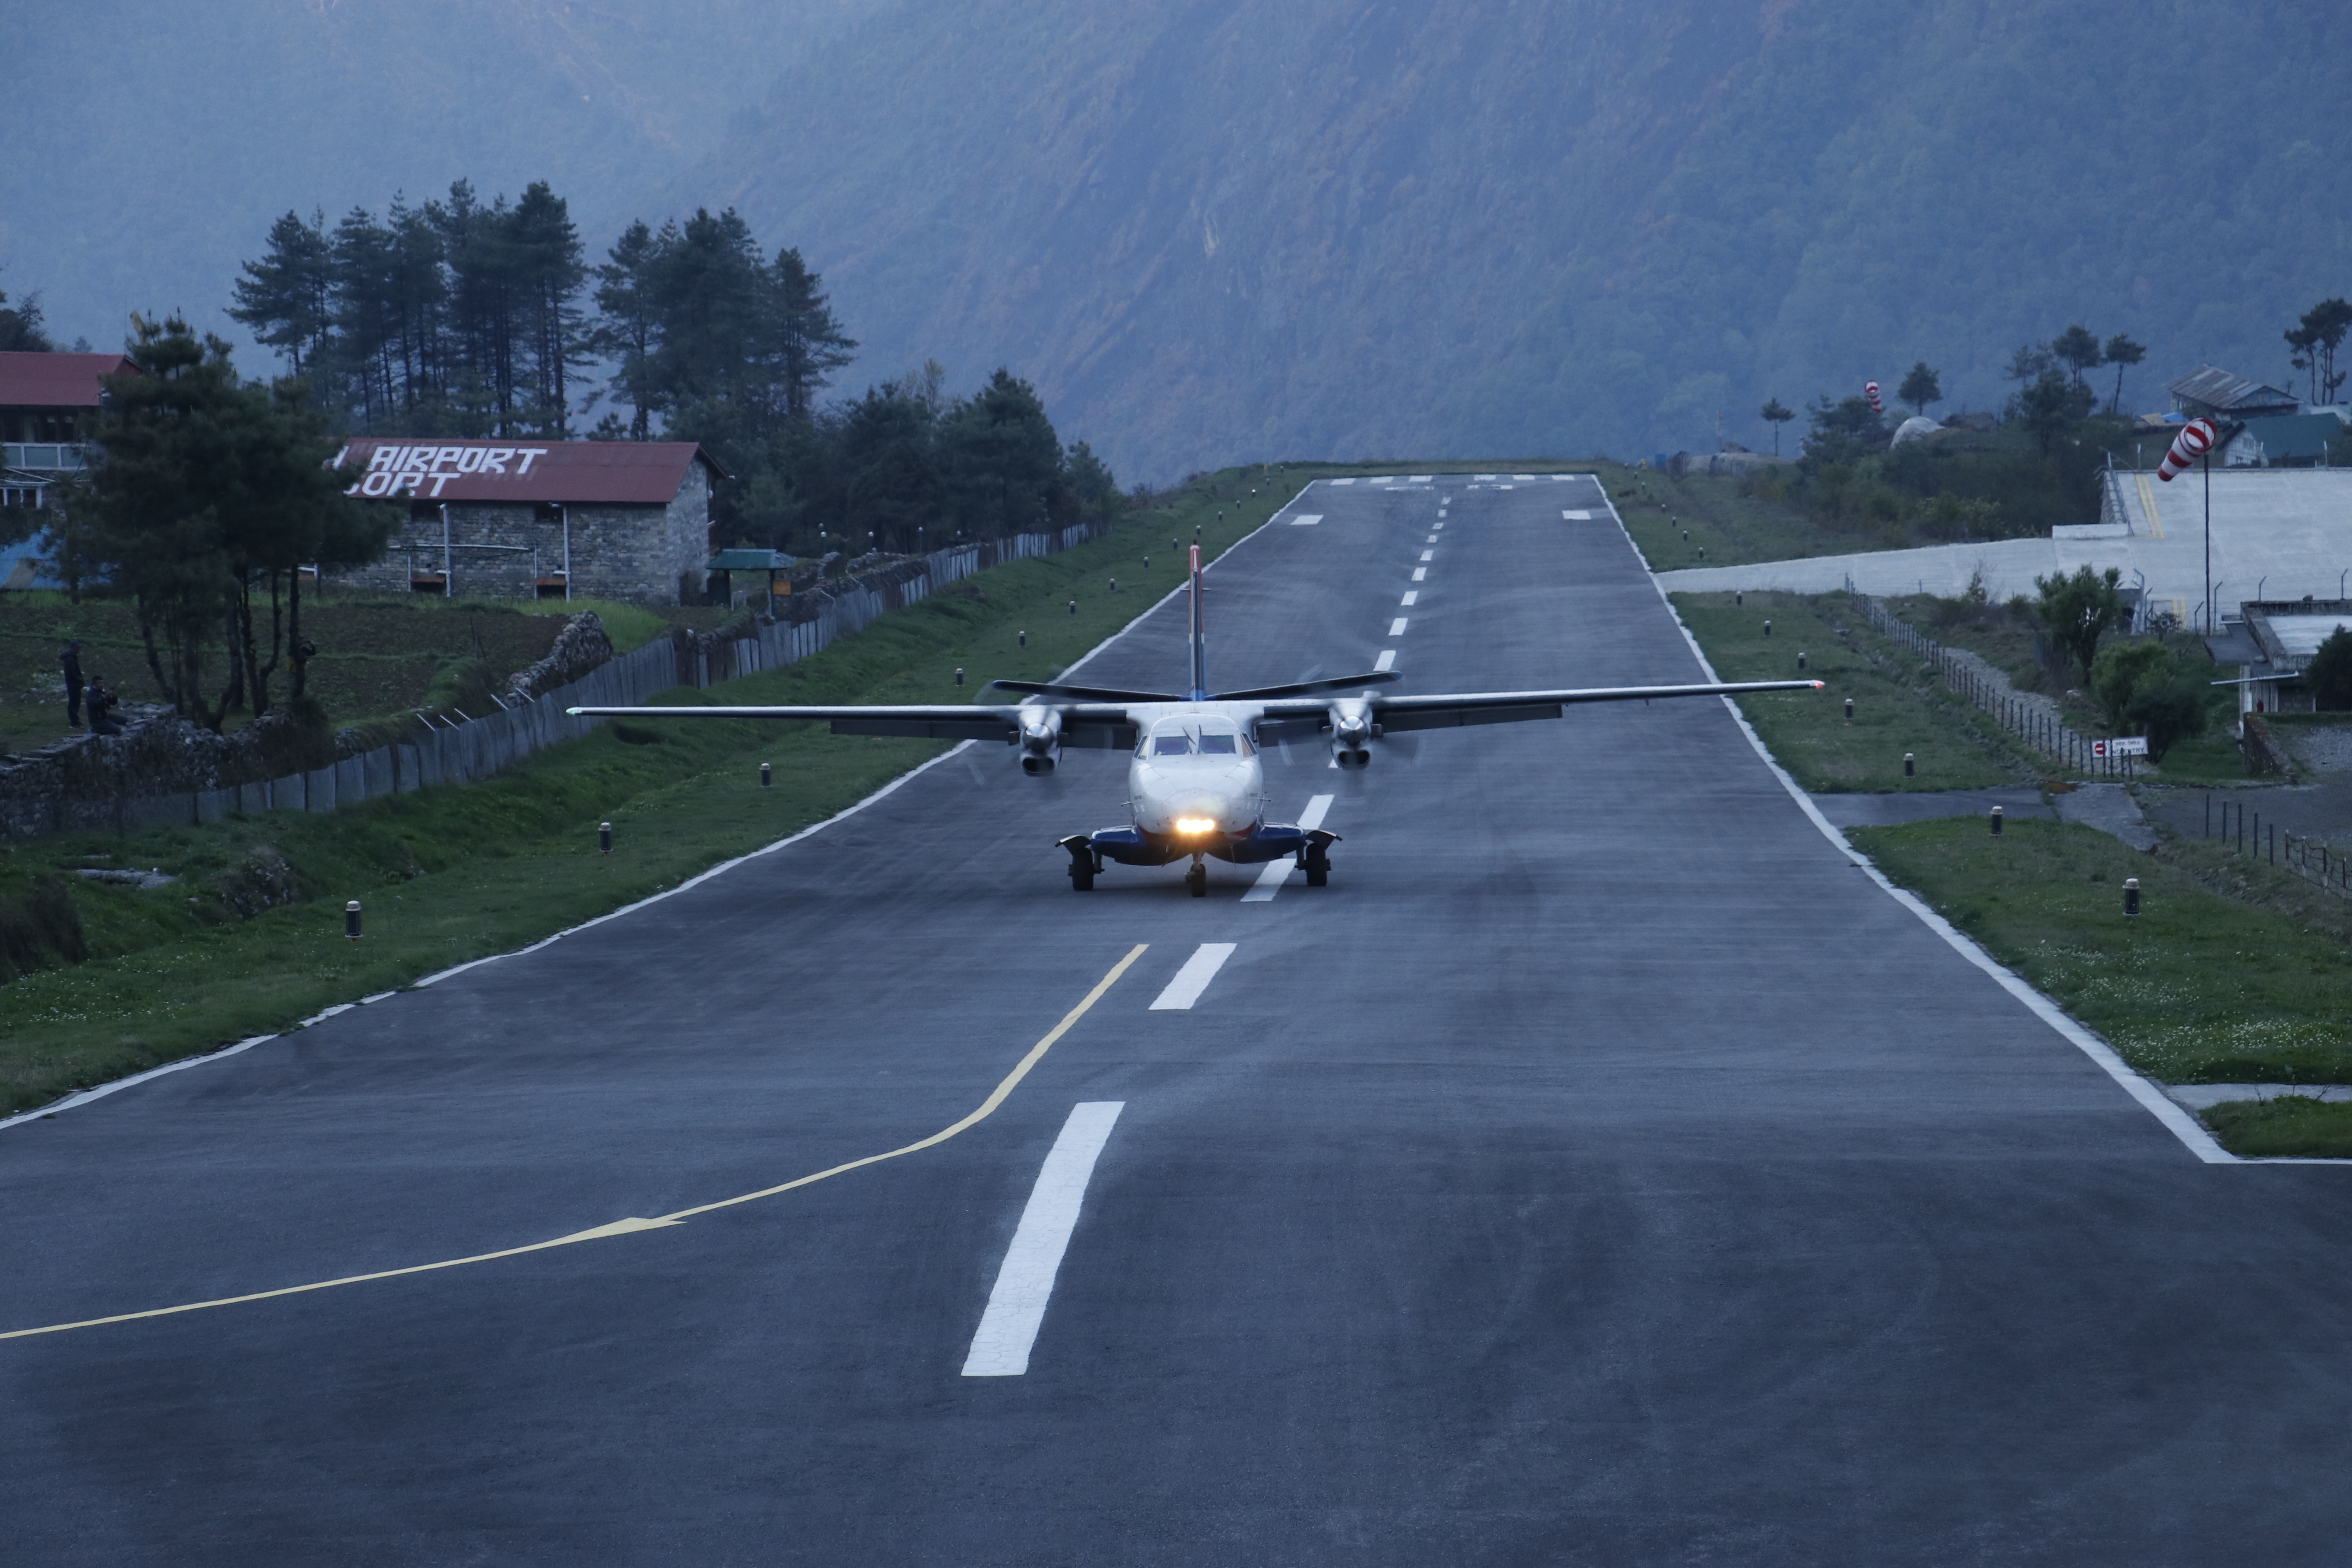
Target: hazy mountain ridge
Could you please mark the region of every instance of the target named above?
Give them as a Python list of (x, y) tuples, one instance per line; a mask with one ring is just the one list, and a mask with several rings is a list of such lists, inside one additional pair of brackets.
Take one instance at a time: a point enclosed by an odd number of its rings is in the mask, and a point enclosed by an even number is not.
[(1108, 18), (1085, 5), (980, 3), (951, 16), (908, 4), (875, 15), (785, 79), (763, 110), (674, 190), (740, 204), (758, 228), (803, 244), (867, 348), (857, 376), (936, 353), (960, 375), (1004, 360), (1035, 375), (1057, 417), (1129, 468), (1161, 476), (1213, 460), (1284, 453), (1646, 450), (1765, 435), (1753, 411), (1771, 393), (1794, 402), (1930, 360), (1957, 405), (1997, 403), (2008, 351), (2077, 319), (2150, 342), (2138, 392), (2204, 358), (2283, 378), (2282, 329), (2321, 294), (2352, 287), (2345, 212), (2352, 128), (2330, 79), (2352, 52), (2346, 16), (2328, 5), (2129, 5), (2105, 0), (2053, 9), (1961, 0), (1897, 9), (1841, 0), (1748, 4), (1358, 6), (1315, 0), (1276, 15), (1209, 2)]

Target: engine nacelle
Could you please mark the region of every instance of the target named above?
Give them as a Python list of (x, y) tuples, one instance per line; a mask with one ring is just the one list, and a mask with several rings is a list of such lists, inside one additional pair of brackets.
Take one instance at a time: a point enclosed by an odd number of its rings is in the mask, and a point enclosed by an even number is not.
[(1024, 773), (1033, 776), (1051, 774), (1057, 766), (1061, 743), (1062, 715), (1059, 710), (1043, 707), (1024, 707), (1020, 713), (1021, 731), (1018, 742), (1021, 750), (1021, 765)]
[(1380, 733), (1379, 726), (1372, 721), (1368, 704), (1362, 699), (1349, 699), (1333, 704), (1331, 711), (1331, 749), (1334, 760), (1342, 768), (1368, 766), (1370, 758), (1367, 743)]

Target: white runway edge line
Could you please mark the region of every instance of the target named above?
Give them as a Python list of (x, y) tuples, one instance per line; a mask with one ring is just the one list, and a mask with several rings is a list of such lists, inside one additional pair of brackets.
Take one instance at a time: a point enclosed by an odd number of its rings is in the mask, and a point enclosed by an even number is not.
[[(1291, 872), (1298, 868), (1294, 860), (1286, 858), (1268, 863), (1261, 872), (1255, 883), (1241, 900), (1246, 902), (1273, 900)], [(1312, 796), (1296, 825), (1303, 830), (1310, 832), (1319, 827), (1335, 798), (1333, 795), (1325, 794)]]
[[(669, 889), (560, 931), (525, 947), (459, 964), (411, 982), (411, 989), (431, 985), (483, 964), (534, 952), (568, 936), (667, 900), (739, 866), (782, 849), (868, 808), (919, 775), (965, 752), (978, 742), (966, 741), (907, 773), (835, 815), (781, 840), (715, 866)], [(184, 1058), (62, 1098), (58, 1100), (0, 1121), (0, 1131), (79, 1106), (163, 1076), (232, 1058), (281, 1036), (269, 1034), (249, 1037), (219, 1049)], [(1160, 598), (1066, 668), (1065, 677), (1074, 673), (1129, 634), (1149, 616), (1188, 591), (1189, 584), (1181, 579)], [(1238, 539), (1202, 567), (1204, 574), (1267, 527), (1307, 492), (1305, 488), (1265, 523)], [(346, 1003), (290, 1025), (286, 1034), (308, 1027), (352, 1006)], [(381, 993), (362, 999), (362, 1005), (381, 1001), (397, 993)]]
[(1148, 1010), (1191, 1010), (1234, 951), (1236, 943), (1202, 943), (1150, 1005)]
[(1094, 1167), (1125, 1102), (1079, 1102), (1073, 1109), (1040, 1171), (1006, 1254), (962, 1368), (963, 1377), (1024, 1376)]
[[(2003, 966), (1913, 894), (1894, 883), (1822, 815), (1808, 795), (1776, 761), (1730, 697), (1719, 699), (1759, 757), (1820, 832), (1884, 889), (1960, 954), (1988, 974), (2055, 1031), (2084, 1053), (2200, 1160), (2209, 1163), (2348, 1163), (2341, 1161), (2246, 1161), (2225, 1151), (2189, 1114), (2123, 1061), (2113, 1048), (2017, 974)], [(1720, 680), (1614, 510), (1613, 500), (1606, 500), (1610, 513), (1650, 576), (1654, 589), (1711, 683)]]

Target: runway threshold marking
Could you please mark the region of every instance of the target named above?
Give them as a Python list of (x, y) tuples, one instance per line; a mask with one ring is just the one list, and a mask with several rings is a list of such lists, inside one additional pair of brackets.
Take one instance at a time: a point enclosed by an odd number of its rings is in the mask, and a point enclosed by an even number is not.
[(961, 1373), (967, 1377), (1024, 1376), (1094, 1167), (1125, 1102), (1080, 1102), (1075, 1106), (1041, 1168), (1001, 1268)]
[(1201, 943), (1147, 1010), (1191, 1010), (1236, 947), (1235, 943)]
[[(1251, 889), (1243, 896), (1242, 901), (1272, 901), (1292, 871), (1298, 868), (1293, 860), (1286, 858), (1267, 863)], [(1312, 796), (1297, 825), (1304, 831), (1311, 832), (1319, 827), (1336, 797), (1328, 793)]]
[(1055, 1026), (1038, 1040), (973, 1111), (936, 1133), (899, 1148), (854, 1160), (762, 1189), (647, 1218), (629, 1217), (544, 1241), (478, 1254), (223, 1298), (0, 1332), (0, 1340), (24, 1338), (222, 1308), (457, 1268), (682, 1224), (694, 1216), (771, 1197), (852, 1171), (932, 1148), (955, 1137), (990, 1117), (1058, 1040), (1091, 1010), (1147, 950), (1150, 943), (1135, 944)]

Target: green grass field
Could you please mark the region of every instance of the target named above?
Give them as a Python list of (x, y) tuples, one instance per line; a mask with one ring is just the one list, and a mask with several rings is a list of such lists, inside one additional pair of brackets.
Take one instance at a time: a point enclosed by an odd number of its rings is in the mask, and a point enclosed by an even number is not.
[[(261, 1032), (466, 960), (509, 950), (660, 889), (834, 814), (943, 748), (935, 742), (856, 739), (749, 721), (615, 726), (544, 752), (488, 784), (393, 797), (331, 816), (289, 813), (133, 835), (68, 835), (0, 850), (0, 938), (36, 966), (0, 987), (0, 1107), (14, 1109)], [(952, 585), (796, 665), (668, 700), (766, 702), (953, 700), (978, 697), (992, 677), (1042, 679), (1057, 673), (1181, 581), (1169, 540), (1199, 538), (1213, 557), (1263, 521), (1302, 481), (1234, 469), (1191, 482), (1163, 507), (1130, 515), (1106, 537), (1051, 557), (1009, 563)], [(161, 868), (180, 879), (152, 892), (71, 879), (72, 868), (95, 864)], [(87, 961), (69, 963), (54, 924), (56, 896), (68, 899)], [(343, 941), (341, 906), (354, 897), (365, 905), (366, 939)], [(595, 826), (614, 823), (615, 853), (596, 853)], [(775, 787), (758, 787), (760, 762), (774, 763)], [(295, 900), (263, 908), (274, 889)]]
[[(2142, 853), (2090, 828), (2031, 819), (2016, 821), (1996, 840), (1980, 819), (1966, 818), (1850, 831), (1847, 837), (1899, 884), (1913, 889), (1993, 954), (2104, 1037), (2135, 1067), (2165, 1083), (2352, 1083), (2352, 909), (2288, 878), (2212, 851), (2186, 863)], [(2127, 876), (2142, 882), (2143, 914), (2125, 916), (2121, 885)]]
[[(1741, 605), (1730, 594), (1678, 594), (1672, 601), (1720, 676), (1727, 681), (1817, 678), (1827, 683), (1823, 691), (1743, 697), (1740, 707), (1777, 760), (1810, 792), (1929, 790), (1989, 787), (2030, 781), (2033, 768), (1994, 726), (1949, 692), (1918, 658), (1880, 637), (1849, 609), (1843, 595), (1745, 595)], [(1913, 753), (1915, 774), (1905, 777), (1904, 753)], [(1844, 700), (1854, 700), (1854, 719), (1845, 721)]]

